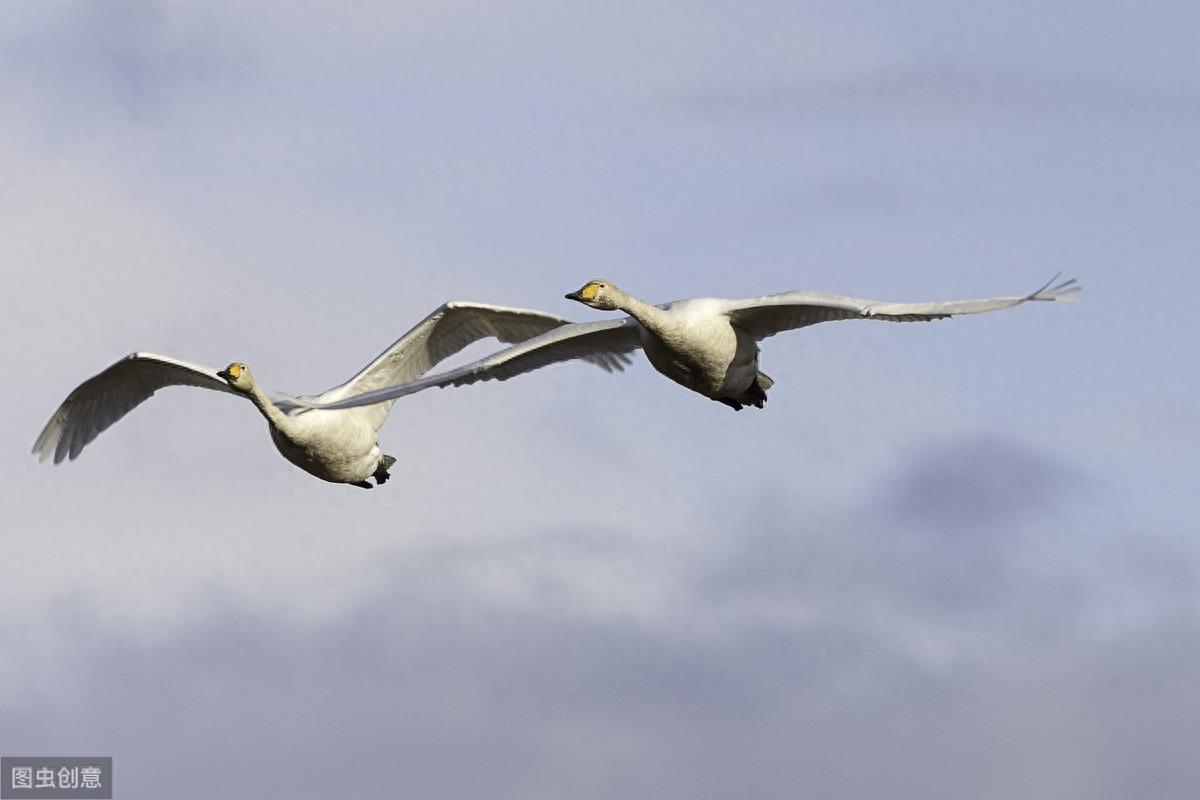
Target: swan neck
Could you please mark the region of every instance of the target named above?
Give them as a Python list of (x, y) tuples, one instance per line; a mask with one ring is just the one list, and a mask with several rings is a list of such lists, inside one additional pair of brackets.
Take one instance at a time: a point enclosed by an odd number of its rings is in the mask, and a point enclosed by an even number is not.
[(655, 329), (663, 314), (663, 310), (638, 298), (623, 292), (618, 307), (631, 316), (646, 328)]
[(256, 383), (248, 390), (248, 396), (266, 419), (278, 429), (283, 430), (289, 425), (291, 419), (281, 411)]

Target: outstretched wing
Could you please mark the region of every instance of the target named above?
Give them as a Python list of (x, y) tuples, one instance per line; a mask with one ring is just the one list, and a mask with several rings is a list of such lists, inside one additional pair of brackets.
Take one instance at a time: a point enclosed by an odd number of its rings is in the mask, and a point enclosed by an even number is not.
[(456, 301), (451, 301), (437, 308), (358, 373), (344, 383), (319, 395), (317, 399), (323, 402), (330, 402), (377, 389), (410, 381), (423, 375), (440, 362), (480, 339), (494, 337), (505, 343), (521, 342), (571, 323), (568, 319), (538, 311)]
[(460, 386), (488, 380), (505, 380), (556, 363), (572, 360), (589, 360), (607, 371), (622, 370), (630, 362), (627, 354), (641, 348), (638, 324), (633, 319), (627, 318), (565, 325), (463, 367), (389, 387), (378, 389), (331, 402), (324, 402), (322, 398), (292, 400), (303, 407), (333, 409), (357, 407), (390, 401), (432, 387)]
[(212, 369), (152, 353), (135, 352), (118, 361), (103, 371), (84, 382), (69, 394), (44, 427), (31, 450), (43, 461), (52, 456), (56, 465), (66, 458), (75, 459), (84, 447), (114, 423), (161, 388), (176, 385), (193, 386), (236, 394)]
[(894, 322), (927, 321), (959, 315), (980, 313), (1009, 308), (1030, 301), (1077, 301), (1073, 293), (1081, 290), (1074, 279), (1055, 284), (1056, 277), (1033, 293), (1024, 296), (922, 303), (892, 303), (821, 293), (800, 291), (778, 294), (752, 299), (731, 301), (726, 311), (732, 323), (759, 340), (787, 331), (827, 321), (847, 319), (875, 319)]

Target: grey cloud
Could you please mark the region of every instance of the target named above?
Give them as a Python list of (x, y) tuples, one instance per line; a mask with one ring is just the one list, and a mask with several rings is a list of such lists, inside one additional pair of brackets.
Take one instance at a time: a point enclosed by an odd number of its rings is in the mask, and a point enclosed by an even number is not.
[(199, 9), (149, 0), (118, 0), (102, 3), (75, 0), (58, 7), (40, 29), (26, 32), (6, 42), (2, 62), (11, 78), (33, 86), (50, 111), (60, 122), (95, 115), (113, 115), (141, 122), (152, 121), (188, 90), (214, 82), (232, 85), (234, 76), (245, 74), (248, 64), (247, 52), (214, 27)]
[(938, 123), (956, 120), (1083, 122), (1129, 125), (1194, 125), (1200, 121), (1200, 85), (1165, 87), (1118, 77), (947, 63), (899, 64), (877, 70), (815, 77), (788, 83), (711, 86), (681, 91), (671, 100), (676, 106), (703, 117), (734, 119), (814, 120), (840, 114), (892, 115), (915, 121)]
[[(59, 616), (83, 635), (59, 656), (90, 665), (80, 685), (27, 700), (6, 697), (0, 733), (8, 748), (113, 753), (126, 797), (253, 797), (394, 794), (422, 796), (725, 797), (962, 797), (995, 793), (1033, 797), (1120, 799), (1148, 780), (1167, 798), (1200, 789), (1200, 766), (1169, 755), (1196, 732), (1199, 707), (1184, 689), (1200, 662), (1200, 636), (1168, 619), (1152, 618), (1114, 638), (1095, 635), (1087, 619), (1108, 614), (1112, 587), (1029, 570), (1028, 555), (1043, 517), (1064, 515), (1081, 496), (1064, 488), (1087, 483), (1078, 472), (1029, 447), (986, 437), (921, 451), (853, 508), (815, 513), (778, 492), (770, 501), (738, 503), (756, 514), (721, 512), (711, 518), (730, 552), (676, 577), (687, 587), (671, 604), (668, 625), (649, 625), (573, 603), (569, 575), (553, 576), (554, 566), (580, 558), (597, 585), (653, 554), (637, 537), (588, 528), (546, 531), (385, 562), (386, 584), (352, 612), (321, 622), (289, 623), (212, 595), (207, 622), (149, 644), (133, 645), (120, 636), (87, 635), (93, 616), (80, 596)], [(1003, 509), (1043, 486), (1043, 506), (1036, 520), (1014, 515), (962, 543), (979, 561), (943, 560), (946, 532), (923, 533), (961, 515), (895, 514), (951, 474), (964, 507), (974, 498)], [(530, 605), (496, 603), (467, 579), (477, 562), (497, 563), (509, 578), (542, 595)], [(902, 640), (913, 634), (949, 640), (965, 656), (940, 662), (914, 658)], [(819, 610), (810, 620), (771, 616), (791, 604)], [(1073, 605), (1054, 602), (1062, 593), (1075, 593)]]
[(1187, 797), (1200, 787), (1200, 768), (1178, 751), (1196, 735), (1200, 709), (1186, 688), (1200, 663), (1200, 640), (1193, 631), (1153, 627), (1135, 638), (1044, 652), (1019, 651), (1018, 665), (995, 670), (922, 671), (844, 632), (762, 633), (706, 644), (649, 636), (620, 625), (407, 605), (404, 594), (382, 596), (353, 615), (319, 629), (285, 629), (236, 609), (222, 609), (212, 624), (147, 648), (103, 643), (76, 655), (91, 664), (81, 704), (68, 697), (6, 711), (0, 726), (7, 747), (114, 753), (123, 797), (468, 796), (678, 797), (793, 796), (922, 798), (989, 795), (1070, 798), (1124, 798), (1150, 785), (1156, 797)]
[(1047, 455), (997, 436), (979, 436), (921, 452), (898, 473), (888, 490), (880, 510), (886, 514), (897, 514), (924, 527), (938, 529), (952, 536), (971, 536), (973, 531), (1015, 523), (1052, 511), (1066, 499), (1063, 494), (1081, 490), (1087, 481), (1081, 473)]
[(875, 628), (894, 616), (907, 618), (929, 637), (960, 642), (952, 649), (982, 648), (972, 658), (987, 658), (995, 647), (1015, 636), (1045, 643), (1080, 625), (1081, 597), (1094, 589), (1069, 572), (1047, 572), (1030, 568), (1047, 537), (1074, 537), (1067, 511), (1091, 485), (1085, 473), (1018, 442), (983, 435), (930, 447), (907, 459), (856, 508), (814, 513), (781, 495), (762, 497), (752, 522), (736, 528), (745, 541), (743, 549), (708, 575), (706, 590), (731, 602), (760, 594), (785, 597), (826, 608), (817, 624)]

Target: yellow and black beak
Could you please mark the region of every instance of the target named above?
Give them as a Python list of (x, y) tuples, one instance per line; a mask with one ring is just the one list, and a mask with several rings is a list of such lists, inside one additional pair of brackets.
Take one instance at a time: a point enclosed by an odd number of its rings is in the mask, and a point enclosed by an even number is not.
[(599, 286), (595, 281), (585, 284), (580, 290), (564, 295), (565, 298), (587, 304), (595, 300), (599, 290)]

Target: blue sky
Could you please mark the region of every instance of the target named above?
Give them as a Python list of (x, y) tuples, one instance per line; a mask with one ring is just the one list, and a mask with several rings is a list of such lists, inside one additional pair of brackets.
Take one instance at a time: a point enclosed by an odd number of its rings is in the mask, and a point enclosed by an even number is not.
[[(1196, 675), (1200, 663), (1196, 376), (1187, 350), (1197, 339), (1200, 82), (1200, 10), (1185, 3), (662, 3), (357, 3), (353, 13), (332, 5), (284, 3), (12, 3), (0, 23), (0, 254), (7, 300), (0, 345), (11, 388), (0, 438), (5, 576), (0, 583), (0, 751), (112, 754), (121, 797), (292, 797), (403, 792), (426, 797), (963, 797), (1195, 797)], [(340, 382), (440, 302), (453, 298), (535, 307), (587, 320), (598, 316), (561, 296), (600, 275), (651, 301), (812, 289), (898, 301), (1025, 293), (1061, 270), (1087, 285), (1081, 305), (1045, 305), (929, 325), (827, 324), (767, 341), (762, 365), (777, 382), (766, 410), (735, 413), (662, 380), (642, 359), (619, 377), (572, 363), (509, 382), (418, 394), (396, 404), (381, 443), (399, 459), (390, 484), (370, 493), (318, 483), (277, 456), (260, 419), (235, 399), (187, 389), (164, 391), (58, 469), (26, 455), (41, 425), (73, 385), (137, 348), (216, 365), (244, 359), (270, 389), (310, 393)]]

